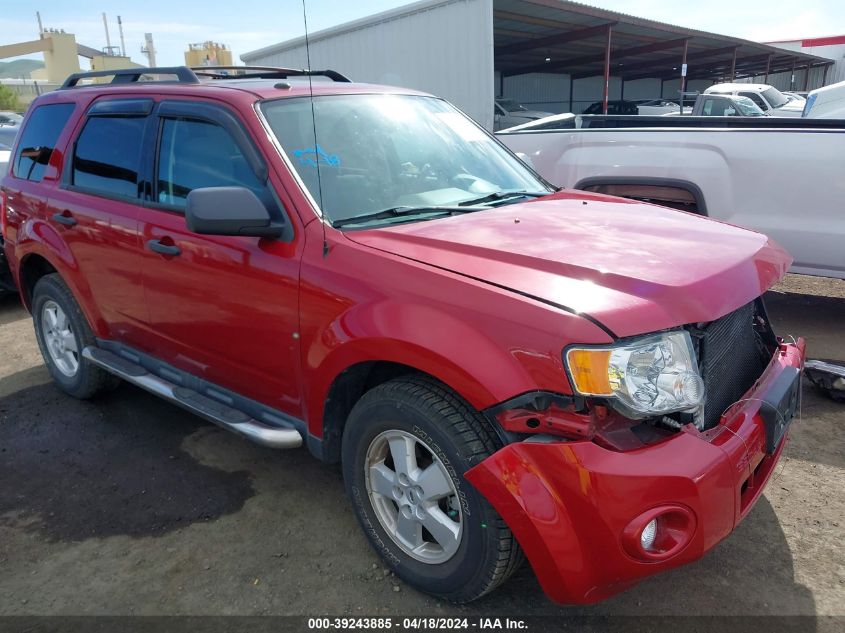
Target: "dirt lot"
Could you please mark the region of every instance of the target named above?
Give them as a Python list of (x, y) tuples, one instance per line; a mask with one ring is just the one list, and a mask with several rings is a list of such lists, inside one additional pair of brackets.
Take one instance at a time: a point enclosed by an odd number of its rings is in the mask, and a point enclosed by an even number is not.
[[(95, 402), (80, 402), (61, 395), (47, 380), (28, 316), (13, 297), (0, 298), (0, 614), (414, 614), (555, 615), (762, 614), (845, 615), (845, 408), (805, 385), (801, 420), (795, 424), (782, 466), (754, 510), (733, 535), (697, 564), (643, 582), (639, 587), (589, 609), (558, 607), (545, 598), (527, 565), (500, 590), (467, 608), (448, 605), (413, 591), (385, 572), (359, 531), (345, 498), (339, 470), (317, 463), (305, 450), (276, 452), (250, 444), (128, 385)], [(806, 336), (811, 356), (845, 360), (845, 283), (793, 276), (769, 295), (769, 308), (781, 334)]]

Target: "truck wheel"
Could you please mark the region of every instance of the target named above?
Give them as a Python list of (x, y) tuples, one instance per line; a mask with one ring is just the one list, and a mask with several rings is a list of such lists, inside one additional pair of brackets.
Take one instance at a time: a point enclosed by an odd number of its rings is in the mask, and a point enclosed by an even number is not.
[(66, 285), (57, 273), (44, 275), (36, 284), (32, 296), (32, 311), (37, 341), (46, 365), (53, 379), (61, 390), (72, 396), (82, 399), (90, 398), (103, 391), (114, 388), (120, 382), (118, 378), (84, 359), (81, 354), (85, 346), (96, 345), (96, 340), (86, 319)]
[(522, 553), (510, 529), (492, 507), (463, 477), (464, 473), (497, 450), (500, 444), (479, 413), (440, 383), (424, 377), (409, 376), (392, 380), (367, 392), (354, 407), (344, 429), (342, 450), (344, 479), (355, 513), (374, 549), (398, 576), (415, 588), (453, 602), (468, 602), (484, 595), (506, 580), (522, 561)]

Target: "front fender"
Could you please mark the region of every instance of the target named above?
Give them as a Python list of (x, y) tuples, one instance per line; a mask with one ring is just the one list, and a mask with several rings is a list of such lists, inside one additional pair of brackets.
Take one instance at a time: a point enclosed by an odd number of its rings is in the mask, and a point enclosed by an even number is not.
[(346, 370), (361, 363), (382, 361), (401, 364), (433, 376), (454, 390), (479, 411), (527, 392), (540, 391), (571, 393), (561, 352), (570, 343), (602, 343), (611, 341), (607, 333), (585, 318), (480, 280), (355, 242), (330, 230), (327, 251), (317, 222), (310, 224), (300, 278), (301, 349), (304, 416), (314, 437), (322, 437), (325, 401), (335, 380)]
[[(325, 401), (333, 382), (346, 369), (361, 362), (382, 361), (403, 364), (433, 376), (454, 390), (479, 411), (520, 393), (537, 389), (536, 382), (518, 359), (521, 350), (504, 350), (480, 330), (450, 314), (431, 306), (387, 299), (377, 303), (360, 306), (342, 314), (316, 334), (305, 356), (305, 383), (310, 388), (307, 400), (309, 426), (312, 433), (322, 436), (322, 424)], [(561, 388), (566, 385), (561, 373)]]

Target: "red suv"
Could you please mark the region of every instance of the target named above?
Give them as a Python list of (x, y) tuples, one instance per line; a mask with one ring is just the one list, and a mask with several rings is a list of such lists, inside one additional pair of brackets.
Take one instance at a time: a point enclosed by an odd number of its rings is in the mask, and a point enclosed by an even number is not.
[(413, 91), (352, 83), (337, 73), (280, 69), (179, 69), (118, 70), (109, 84), (81, 84), (104, 73), (71, 76), (61, 89), (38, 98), (29, 110), (2, 185), (5, 251), (49, 370), (60, 389), (77, 398), (91, 398), (123, 379), (273, 449), (306, 446), (319, 460), (341, 463), (351, 504), (370, 542), (391, 569), (412, 586), (452, 601), (474, 600), (502, 583), (527, 556), (548, 596), (563, 603), (600, 601), (646, 576), (695, 560), (731, 532), (758, 498), (780, 455), (797, 400), (805, 344), (775, 337), (760, 297), (789, 268), (791, 257), (761, 234), (664, 208), (592, 193), (554, 190), (479, 126), (443, 100)]

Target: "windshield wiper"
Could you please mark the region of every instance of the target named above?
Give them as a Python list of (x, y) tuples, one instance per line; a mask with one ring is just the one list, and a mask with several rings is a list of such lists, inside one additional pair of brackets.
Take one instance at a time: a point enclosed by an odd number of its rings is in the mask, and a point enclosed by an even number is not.
[(463, 207), (470, 206), (503, 200), (508, 198), (517, 197), (541, 197), (552, 194), (549, 192), (510, 191), (498, 191), (473, 199), (460, 202), (458, 206)]
[(486, 203), (498, 201), (514, 197), (541, 197), (552, 194), (551, 192), (509, 191), (498, 191), (478, 198), (460, 202), (455, 206), (399, 206), (337, 220), (332, 222), (332, 226), (337, 228), (354, 224), (360, 224), (371, 221), (396, 218), (407, 216), (430, 214), (439, 215), (461, 213), (467, 213), (481, 210), (488, 207), (473, 208)]
[(332, 226), (336, 228), (354, 224), (360, 224), (371, 221), (386, 219), (391, 219), (406, 216), (435, 214), (439, 215), (459, 213), (467, 213), (480, 210), (453, 206), (399, 206), (373, 212), (336, 220), (332, 222)]

